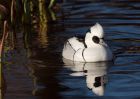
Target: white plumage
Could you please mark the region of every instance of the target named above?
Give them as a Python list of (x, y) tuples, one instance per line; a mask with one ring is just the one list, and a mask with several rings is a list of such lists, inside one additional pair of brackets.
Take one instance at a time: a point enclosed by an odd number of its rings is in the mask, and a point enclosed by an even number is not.
[(103, 37), (104, 39), (104, 34), (102, 26), (100, 24), (96, 23), (95, 25), (91, 27), (89, 32), (87, 32), (85, 37), (84, 42), (80, 42), (77, 37), (73, 37), (67, 40), (67, 41), (64, 46), (62, 54), (63, 57), (70, 60), (74, 61), (85, 62), (93, 62), (104, 61), (108, 61), (112, 60), (113, 56), (111, 51), (108, 45), (104, 42)]

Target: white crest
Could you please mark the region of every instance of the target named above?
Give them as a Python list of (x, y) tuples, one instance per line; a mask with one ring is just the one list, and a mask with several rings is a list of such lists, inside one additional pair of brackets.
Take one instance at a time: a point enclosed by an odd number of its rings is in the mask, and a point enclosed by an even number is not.
[(102, 26), (98, 23), (95, 24), (95, 25), (90, 28), (91, 34), (100, 38), (103, 38), (104, 36), (104, 32)]
[(98, 44), (94, 43), (92, 39), (94, 37), (92, 36), (97, 36), (99, 38), (103, 38), (104, 36), (104, 34), (102, 26), (98, 23), (95, 24), (95, 25), (91, 27), (89, 33), (88, 31), (85, 38), (85, 42), (87, 46), (88, 47), (92, 47), (98, 45), (96, 46), (100, 46)]

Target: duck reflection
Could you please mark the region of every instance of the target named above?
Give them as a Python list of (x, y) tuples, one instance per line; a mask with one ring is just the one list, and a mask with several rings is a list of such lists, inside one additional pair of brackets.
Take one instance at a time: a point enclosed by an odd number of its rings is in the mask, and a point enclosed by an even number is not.
[(110, 62), (105, 62), (91, 63), (87, 63), (75, 62), (65, 59), (63, 59), (63, 61), (65, 64), (65, 68), (68, 68), (72, 70), (73, 71), (75, 72), (70, 74), (72, 76), (85, 76), (86, 78), (86, 83), (88, 88), (93, 91), (94, 94), (99, 96), (103, 96), (104, 94), (105, 86), (107, 83), (107, 68), (110, 64)]
[(98, 63), (86, 63), (84, 69), (84, 71), (87, 71), (85, 72), (86, 78), (87, 87), (92, 90), (95, 94), (100, 96), (104, 95), (104, 89), (107, 82), (107, 63), (105, 62), (102, 62)]

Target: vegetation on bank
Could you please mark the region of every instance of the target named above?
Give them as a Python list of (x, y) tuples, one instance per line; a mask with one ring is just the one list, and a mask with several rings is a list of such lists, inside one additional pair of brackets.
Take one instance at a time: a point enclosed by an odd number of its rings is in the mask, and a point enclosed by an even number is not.
[[(47, 26), (48, 20), (54, 21), (56, 20), (55, 13), (52, 11), (59, 9), (60, 6), (57, 5), (57, 0), (4, 0), (0, 0), (0, 60), (2, 60), (3, 47), (5, 52), (6, 51), (16, 48), (15, 47), (18, 30), (24, 31), (23, 32), (25, 43), (25, 47), (28, 47), (27, 43), (27, 39), (29, 34), (31, 30), (36, 31), (41, 35), (45, 35), (45, 33), (47, 30), (48, 24)], [(1, 90), (5, 85), (4, 77), (2, 69), (2, 61), (0, 61), (0, 88)], [(4, 47), (4, 43), (6, 39), (8, 40), (8, 44), (5, 46)], [(47, 14), (48, 10), (50, 14), (50, 15)], [(18, 28), (21, 27), (23, 28)], [(1, 98), (1, 94), (0, 96)], [(59, 1), (61, 0), (58, 0)]]

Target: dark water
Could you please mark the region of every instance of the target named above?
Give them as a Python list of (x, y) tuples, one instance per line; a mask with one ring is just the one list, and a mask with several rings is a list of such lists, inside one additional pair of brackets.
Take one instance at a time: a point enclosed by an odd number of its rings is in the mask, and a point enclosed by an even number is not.
[[(4, 70), (9, 73), (5, 73), (7, 79), (7, 87), (11, 80), (15, 85), (7, 89), (6, 99), (66, 99), (86, 99), (90, 98), (95, 99), (117, 99), (126, 99), (124, 98), (133, 99), (140, 99), (140, 2), (135, 0), (121, 0), (104, 2), (100, 1), (81, 0), (68, 0), (63, 4), (62, 9), (57, 15), (57, 23), (49, 23), (45, 34), (37, 33), (33, 33), (29, 35), (28, 47), (24, 48), (24, 45), (18, 45), (17, 49), (13, 51), (15, 57), (9, 67)], [(114, 63), (100, 63), (82, 64), (72, 63), (68, 61), (63, 60), (61, 53), (62, 51), (64, 42), (69, 38), (73, 36), (78, 35), (85, 36), (85, 32), (89, 29), (89, 27), (95, 24), (98, 21), (103, 27), (106, 34), (105, 40), (111, 48), (115, 56)], [(88, 84), (87, 81), (88, 77), (97, 76), (106, 76), (107, 81), (104, 87), (104, 93), (103, 97), (96, 95), (92, 90), (88, 88)]]

